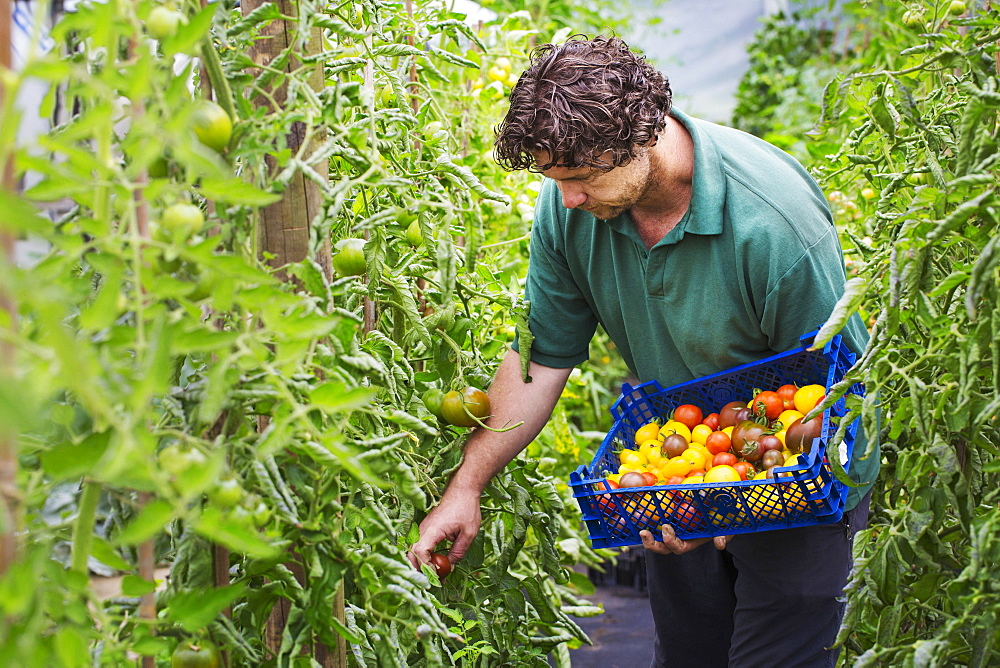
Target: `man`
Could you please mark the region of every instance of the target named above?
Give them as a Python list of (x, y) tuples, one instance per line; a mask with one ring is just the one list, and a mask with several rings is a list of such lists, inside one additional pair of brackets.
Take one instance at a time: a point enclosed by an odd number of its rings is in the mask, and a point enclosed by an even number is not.
[[(453, 477), (439, 505), (423, 521), (412, 559), (426, 562), (438, 541), (453, 540), (450, 557), (462, 557), (480, 527), (480, 496), (487, 482), (524, 448), (544, 426), (573, 366), (585, 360), (598, 323), (606, 330), (640, 382), (656, 378), (665, 387), (795, 348), (801, 335), (822, 325), (840, 296), (845, 282), (842, 252), (823, 194), (804, 169), (787, 154), (745, 133), (690, 118), (671, 107), (671, 91), (665, 78), (618, 39), (575, 37), (563, 45), (540, 47), (512, 92), (510, 110), (498, 130), (497, 156), (505, 168), (539, 170), (546, 178), (537, 203), (526, 292), (532, 335), (530, 383), (522, 382), (516, 351), (507, 352), (491, 388), (492, 426), (524, 421), (522, 428), (500, 433), (479, 429), (468, 439), (465, 461)], [(650, 598), (656, 629), (654, 666), (833, 665), (837, 654), (831, 650), (842, 612), (841, 594), (849, 571), (851, 538), (867, 521), (867, 484), (851, 490), (843, 523), (682, 542), (667, 525), (658, 541), (644, 531)], [(859, 437), (850, 469), (853, 478), (868, 484), (877, 473), (878, 455), (863, 459), (865, 440)], [(855, 352), (862, 350), (868, 335), (856, 315), (843, 333)]]

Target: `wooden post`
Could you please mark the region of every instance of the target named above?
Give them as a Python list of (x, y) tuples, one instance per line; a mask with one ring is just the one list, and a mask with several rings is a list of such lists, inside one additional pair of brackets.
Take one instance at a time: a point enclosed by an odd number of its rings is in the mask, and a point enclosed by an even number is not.
[[(289, 184), (282, 200), (263, 209), (263, 224), (261, 228), (261, 249), (275, 257), (269, 261), (274, 268), (302, 260), (308, 255), (310, 225), (322, 206), (322, 193), (318, 185), (298, 172)], [(261, 30), (260, 38), (250, 49), (250, 57), (258, 65), (267, 65), (289, 45), (294, 36), (294, 25), (282, 20), (275, 20)], [(298, 121), (290, 129), (287, 139), (288, 148), (294, 153), (300, 150), (306, 137), (306, 126)], [(325, 239), (316, 259), (328, 277), (332, 276), (330, 245), (329, 239)], [(321, 92), (324, 87), (323, 63), (317, 63), (312, 70), (309, 82), (314, 90)], [(321, 49), (321, 30), (314, 28), (307, 49), (309, 53), (319, 53)], [(297, 13), (292, 0), (278, 0), (277, 6), (283, 15), (294, 17)], [(328, 179), (329, 164), (326, 159), (309, 166), (323, 179)], [(240, 4), (244, 16), (266, 3), (261, 0), (246, 0)], [(286, 99), (287, 89), (283, 86), (271, 92), (271, 97), (280, 107)], [(285, 71), (294, 71), (301, 65), (293, 57), (285, 66)], [(276, 161), (268, 156), (267, 163), (270, 168), (277, 169)], [(259, 99), (256, 103), (269, 107), (269, 101)]]
[[(7, 572), (15, 560), (17, 551), (17, 500), (16, 483), (18, 462), (17, 457), (17, 433), (8, 425), (0, 424), (0, 577)], [(11, 21), (12, 3), (8, 0), (0, 0), (0, 69), (12, 69), (11, 33)], [(14, 345), (5, 337), (0, 337), (0, 378), (14, 378)], [(13, 296), (0, 285), (0, 309), (11, 330), (16, 330), (17, 306)], [(15, 189), (12, 157), (4, 155), (0, 171), (0, 189), (13, 193)], [(14, 240), (12, 233), (0, 229), (0, 252), (3, 262), (13, 265), (15, 261)], [(0, 81), (0, 109), (2, 109), (9, 94), (4, 84)]]
[[(309, 253), (310, 225), (321, 209), (323, 194), (318, 185), (300, 173), (296, 173), (280, 201), (263, 209), (259, 248), (274, 257), (267, 261), (276, 268), (305, 259)], [(266, 66), (289, 45), (294, 37), (295, 25), (284, 20), (276, 20), (265, 26), (248, 54), (257, 66)], [(274, 654), (278, 652), (289, 611), (289, 603), (282, 599), (273, 608), (265, 629), (265, 644)], [(313, 649), (313, 659), (326, 668), (341, 668), (347, 665), (346, 641), (341, 637), (336, 648), (331, 649), (317, 643)], [(298, 121), (291, 127), (286, 139), (289, 150), (295, 153), (302, 148), (310, 129)], [(328, 279), (332, 277), (330, 238), (322, 240), (316, 259)], [(311, 72), (308, 84), (319, 93), (325, 85), (322, 63), (318, 62)], [(306, 49), (308, 53), (319, 53), (321, 49), (321, 30), (314, 28)], [(329, 179), (329, 161), (324, 159), (308, 166), (323, 180)], [(297, 16), (293, 0), (276, 0), (277, 7), (283, 16)], [(242, 0), (241, 9), (244, 17), (265, 3), (265, 0)], [(271, 99), (280, 107), (286, 101), (287, 89), (282, 86), (270, 92)], [(298, 561), (287, 564), (300, 582), (305, 582), (306, 574)], [(301, 63), (291, 57), (283, 68), (288, 72), (298, 69)], [(342, 622), (345, 618), (341, 597), (337, 598), (342, 603), (331, 612)], [(276, 161), (268, 156), (265, 163), (273, 170), (277, 169)], [(257, 104), (270, 108), (270, 100), (258, 99)], [(266, 428), (268, 420), (261, 418), (258, 429)], [(314, 137), (313, 144), (317, 146), (325, 137)], [(307, 144), (306, 153), (313, 147)]]

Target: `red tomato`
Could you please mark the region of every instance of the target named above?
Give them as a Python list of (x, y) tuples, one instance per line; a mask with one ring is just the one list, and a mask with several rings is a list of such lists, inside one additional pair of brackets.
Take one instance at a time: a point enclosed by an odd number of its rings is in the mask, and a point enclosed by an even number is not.
[(742, 480), (746, 480), (750, 478), (750, 472), (755, 470), (751, 464), (747, 462), (743, 461), (739, 461), (731, 466), (737, 470), (740, 475)]
[(689, 404), (684, 404), (679, 406), (674, 410), (673, 419), (686, 425), (688, 429), (692, 429), (697, 425), (702, 422), (703, 416), (702, 410), (697, 406)]
[(714, 456), (712, 463), (712, 467), (722, 465), (735, 466), (737, 459), (735, 455), (730, 452), (720, 452)]
[(652, 486), (657, 485), (658, 479), (657, 475), (649, 471), (645, 471), (640, 474), (646, 479), (646, 486)]
[(729, 451), (732, 445), (730, 436), (721, 431), (715, 431), (707, 437), (705, 446), (711, 454), (715, 455)]
[(666, 480), (665, 484), (670, 485), (675, 485), (683, 483), (684, 477), (682, 476), (671, 476)]
[(785, 410), (792, 410), (795, 408), (794, 401), (794, 396), (799, 387), (793, 384), (787, 384), (779, 387), (776, 391), (776, 393), (781, 399)]
[(719, 430), (719, 421), (720, 417), (718, 413), (711, 413), (703, 419), (702, 423), (707, 425), (714, 431)]
[(752, 410), (755, 415), (766, 415), (768, 420), (774, 420), (781, 414), (784, 409), (783, 401), (777, 393), (772, 391), (762, 391), (754, 397), (752, 405)]
[(433, 553), (431, 556), (431, 563), (438, 577), (443, 579), (452, 572), (453, 567), (448, 556), (442, 553)]

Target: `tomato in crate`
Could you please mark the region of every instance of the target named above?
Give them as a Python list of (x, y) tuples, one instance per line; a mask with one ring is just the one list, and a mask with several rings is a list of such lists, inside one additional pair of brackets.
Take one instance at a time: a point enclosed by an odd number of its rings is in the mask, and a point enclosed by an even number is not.
[[(828, 448), (840, 420), (848, 413), (844, 397), (795, 430), (783, 421), (801, 420), (797, 415), (814, 409), (853, 364), (855, 356), (837, 335), (821, 350), (809, 351), (814, 333), (802, 337), (801, 347), (666, 389), (653, 380), (636, 386), (625, 384), (611, 411), (615, 421), (590, 463), (572, 473), (569, 480), (595, 548), (642, 544), (638, 532), (669, 522), (681, 539), (762, 531), (835, 522), (842, 516), (848, 489), (833, 473)], [(645, 457), (646, 481), (656, 478), (656, 484), (615, 489), (604, 479), (625, 470), (620, 459), (643, 427), (652, 437), (654, 423), (663, 442), (657, 457)], [(847, 470), (858, 424), (848, 426), (843, 443), (836, 444), (847, 452), (842, 466)], [(864, 388), (857, 383), (848, 392), (863, 396)], [(636, 455), (627, 455), (632, 468), (638, 467)], [(711, 431), (694, 430), (707, 423)], [(626, 480), (638, 483), (638, 473)]]

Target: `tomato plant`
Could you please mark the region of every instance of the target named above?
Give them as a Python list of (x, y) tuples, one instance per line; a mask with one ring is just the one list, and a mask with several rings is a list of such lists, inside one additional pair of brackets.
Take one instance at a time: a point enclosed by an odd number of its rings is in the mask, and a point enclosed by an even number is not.
[[(844, 297), (821, 331), (820, 344), (858, 313), (871, 331), (871, 342), (844, 382), (864, 381), (867, 392), (864, 401), (847, 400), (851, 415), (860, 415), (866, 432), (882, 436), (881, 472), (873, 490), (869, 528), (854, 539), (858, 552), (839, 641), (844, 662), (897, 665), (919, 662), (997, 663), (1000, 656), (991, 638), (998, 607), (986, 575), (966, 566), (986, 551), (998, 550), (994, 532), (1000, 521), (995, 491), (997, 378), (998, 276), (995, 270), (995, 183), (998, 168), (985, 158), (995, 153), (997, 108), (990, 100), (998, 85), (995, 32), (1000, 24), (995, 3), (921, 2), (853, 4), (842, 19), (857, 27), (850, 39), (835, 48), (832, 30), (813, 21), (771, 20), (750, 52), (752, 65), (740, 107), (759, 136), (798, 137), (808, 130), (812, 140), (788, 146), (806, 163), (825, 189), (850, 267)], [(829, 394), (838, 398), (846, 387), (833, 387)], [(889, 614), (898, 614), (890, 625), (881, 621)], [(968, 605), (973, 600), (984, 602), (973, 612)]]

